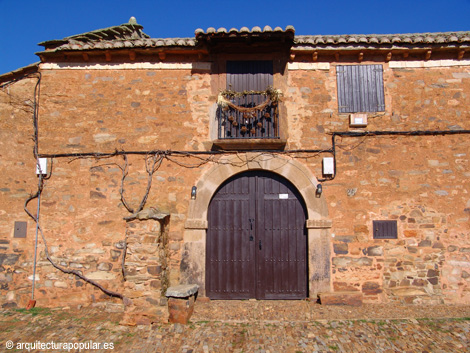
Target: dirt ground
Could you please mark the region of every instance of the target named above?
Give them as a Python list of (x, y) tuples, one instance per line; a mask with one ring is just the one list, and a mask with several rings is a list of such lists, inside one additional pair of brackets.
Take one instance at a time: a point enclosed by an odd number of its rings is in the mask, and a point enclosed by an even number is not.
[[(81, 308), (59, 308), (51, 309), (38, 307), (28, 311), (24, 309), (5, 309), (0, 311), (0, 351), (11, 352), (52, 352), (107, 352), (111, 350), (115, 352), (263, 352), (450, 352), (470, 352), (470, 306), (446, 305), (423, 306), (413, 305), (363, 305), (358, 307), (342, 306), (324, 306), (306, 301), (213, 301), (196, 303), (195, 311), (188, 325), (172, 324), (157, 324), (142, 326), (126, 326), (120, 324), (124, 312), (114, 309), (110, 312), (100, 306)], [(40, 344), (63, 344), (60, 350), (45, 346), (41, 349)]]

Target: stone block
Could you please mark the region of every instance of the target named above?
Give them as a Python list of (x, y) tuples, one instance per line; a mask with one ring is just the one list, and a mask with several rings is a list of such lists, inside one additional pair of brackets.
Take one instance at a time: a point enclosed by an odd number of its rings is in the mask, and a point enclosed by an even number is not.
[(88, 274), (86, 274), (86, 277), (92, 280), (112, 280), (116, 278), (116, 275), (112, 273), (104, 271), (96, 271)]
[(432, 246), (432, 242), (429, 240), (422, 240), (418, 245), (418, 247), (430, 247)]
[(150, 283), (150, 287), (157, 289), (160, 289), (161, 287), (161, 281), (159, 280), (151, 280)]
[(333, 265), (340, 267), (357, 266), (371, 266), (373, 262), (374, 261), (370, 258), (364, 257), (359, 258), (345, 257), (334, 257), (332, 260)]
[(14, 309), (18, 307), (17, 303), (15, 302), (5, 302), (7, 303), (3, 303), (2, 306), (3, 309)]
[(335, 254), (341, 255), (344, 254), (348, 254), (348, 244), (346, 243), (337, 243), (333, 244)]
[(336, 241), (347, 243), (351, 243), (358, 240), (356, 236), (337, 236), (333, 239)]
[(15, 265), (17, 262), (19, 258), (19, 255), (17, 254), (0, 254), (0, 265)]
[(186, 299), (176, 298), (171, 297), (168, 299), (169, 321), (170, 323), (174, 323), (187, 324), (194, 310), (194, 306), (195, 300), (194, 296), (190, 296), (190, 297)]
[(156, 236), (144, 236), (143, 242), (141, 243), (148, 244), (157, 243), (158, 237)]
[(97, 269), (101, 271), (110, 271), (112, 269), (113, 265), (110, 263), (105, 262), (103, 263), (98, 264)]
[(416, 237), (417, 235), (417, 231), (413, 230), (405, 230), (403, 233), (405, 237)]
[(147, 272), (152, 275), (155, 276), (159, 275), (161, 273), (162, 269), (160, 265), (155, 265), (153, 266), (147, 266)]
[(393, 289), (392, 288), (392, 293), (396, 296), (404, 297), (409, 296), (419, 296), (428, 295), (424, 288), (410, 287), (401, 287)]
[(199, 288), (200, 287), (196, 284), (189, 284), (185, 285), (181, 285), (173, 286), (168, 288), (166, 293), (166, 297), (184, 298), (196, 294)]
[(68, 288), (68, 286), (66, 282), (59, 281), (55, 281), (57, 282), (54, 282), (54, 287), (61, 288)]
[(96, 191), (90, 191), (90, 198), (93, 199), (106, 199), (106, 197), (103, 193)]
[(454, 252), (458, 250), (459, 249), (458, 247), (453, 245), (450, 245), (447, 247), (447, 251), (452, 252)]
[(365, 282), (362, 286), (362, 292), (366, 295), (374, 295), (382, 293), (382, 290), (379, 284), (374, 282)]
[(381, 246), (373, 246), (371, 247), (366, 248), (368, 249), (364, 249), (364, 254), (370, 256), (383, 256), (383, 247)]
[(349, 292), (358, 291), (358, 289), (352, 284), (345, 282), (335, 282), (337, 281), (333, 282), (333, 288), (335, 292), (342, 292), (344, 291)]
[(363, 297), (362, 293), (355, 291), (350, 292), (346, 292), (320, 293), (318, 295), (319, 300), (322, 305), (342, 305), (357, 306), (361, 306), (363, 301)]
[(365, 225), (355, 225), (354, 228), (354, 232), (357, 233), (368, 233), (369, 231), (368, 227)]

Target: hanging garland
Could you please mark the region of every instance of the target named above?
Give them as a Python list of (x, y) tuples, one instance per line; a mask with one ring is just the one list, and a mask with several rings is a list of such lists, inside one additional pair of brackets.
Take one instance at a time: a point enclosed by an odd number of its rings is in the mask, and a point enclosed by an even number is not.
[[(220, 92), (218, 96), (217, 104), (222, 108), (227, 108), (229, 107), (240, 112), (247, 113), (264, 110), (268, 106), (270, 102), (275, 105), (279, 102), (282, 95), (281, 91), (270, 86), (264, 91), (247, 91), (239, 92), (231, 90), (225, 90)], [(265, 101), (261, 103), (254, 107), (244, 107), (236, 105), (229, 100), (232, 99), (246, 96), (249, 95), (263, 95), (267, 97)]]

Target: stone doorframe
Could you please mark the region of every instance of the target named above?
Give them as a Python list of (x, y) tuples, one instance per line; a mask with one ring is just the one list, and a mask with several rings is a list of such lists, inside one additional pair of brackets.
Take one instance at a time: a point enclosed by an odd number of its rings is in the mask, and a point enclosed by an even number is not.
[(324, 196), (316, 197), (316, 188), (318, 181), (311, 171), (302, 164), (295, 160), (284, 156), (262, 153), (246, 153), (222, 157), (217, 164), (204, 173), (197, 183), (197, 194), (196, 199), (190, 201), (188, 216), (185, 226), (183, 251), (181, 265), (181, 284), (195, 283), (199, 285), (199, 295), (205, 296), (206, 231), (208, 227), (207, 214), (209, 204), (215, 192), (224, 181), (236, 174), (250, 170), (264, 170), (279, 174), (291, 182), (297, 189), (302, 196), (307, 208), (308, 250), (309, 297), (316, 298), (318, 292), (332, 292), (331, 281), (330, 239), (329, 229), (332, 223), (328, 216), (327, 204)]

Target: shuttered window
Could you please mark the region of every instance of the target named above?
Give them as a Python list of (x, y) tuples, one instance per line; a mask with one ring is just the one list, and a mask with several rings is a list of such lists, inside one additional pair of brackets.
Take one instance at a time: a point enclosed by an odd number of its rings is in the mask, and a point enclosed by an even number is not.
[(338, 99), (338, 107), (340, 113), (373, 112), (378, 112), (385, 111), (383, 80), (383, 70), (382, 65), (343, 65), (336, 66)]

